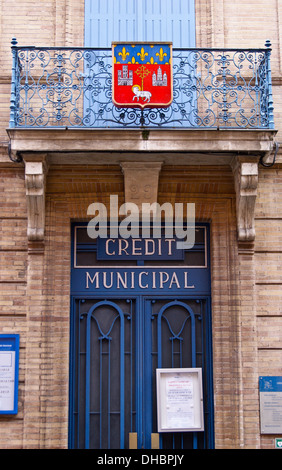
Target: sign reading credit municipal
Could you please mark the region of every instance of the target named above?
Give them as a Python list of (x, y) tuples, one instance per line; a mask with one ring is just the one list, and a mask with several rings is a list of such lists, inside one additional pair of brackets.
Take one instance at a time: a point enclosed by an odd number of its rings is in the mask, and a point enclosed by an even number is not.
[(169, 107), (172, 102), (173, 96), (172, 65), (172, 43), (118, 43), (114, 42), (112, 45), (113, 69), (112, 86), (112, 96), (113, 102), (116, 107), (155, 108), (162, 108)]

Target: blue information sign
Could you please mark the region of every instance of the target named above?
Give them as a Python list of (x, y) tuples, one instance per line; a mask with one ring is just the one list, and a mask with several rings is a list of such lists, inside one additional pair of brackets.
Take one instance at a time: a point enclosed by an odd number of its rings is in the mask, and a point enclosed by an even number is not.
[(260, 376), (259, 384), (260, 390), (260, 392), (282, 392), (282, 376)]
[(11, 335), (0, 335), (0, 414), (17, 414), (18, 410), (18, 380), (19, 358), (19, 335), (15, 334)]

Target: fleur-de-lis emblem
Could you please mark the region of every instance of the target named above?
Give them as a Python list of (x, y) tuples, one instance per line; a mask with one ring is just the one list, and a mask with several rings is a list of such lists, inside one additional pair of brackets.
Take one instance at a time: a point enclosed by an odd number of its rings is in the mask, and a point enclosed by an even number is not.
[(147, 55), (148, 57), (148, 53), (145, 53), (145, 51), (143, 47), (141, 48), (141, 52), (136, 54), (139, 55), (141, 60), (144, 61), (146, 57)]
[(167, 56), (167, 53), (164, 53), (163, 48), (160, 48), (160, 49), (159, 53), (156, 53), (157, 56), (159, 56), (159, 60), (162, 61), (163, 61), (165, 56)]
[(129, 52), (126, 52), (126, 48), (124, 46), (122, 49), (122, 52), (119, 52), (118, 55), (120, 55), (123, 61), (125, 61), (127, 56), (129, 55)]

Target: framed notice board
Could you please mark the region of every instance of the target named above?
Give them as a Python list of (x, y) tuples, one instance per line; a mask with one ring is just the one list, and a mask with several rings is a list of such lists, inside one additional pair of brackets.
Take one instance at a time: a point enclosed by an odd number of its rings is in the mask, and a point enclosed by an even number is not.
[(202, 368), (181, 368), (179, 369), (174, 368), (170, 369), (156, 369), (157, 379), (157, 398), (158, 420), (158, 432), (177, 432), (200, 431), (204, 431), (203, 404), (202, 377)]
[(262, 434), (282, 434), (282, 376), (260, 376), (259, 379), (260, 408), (260, 425)]
[(16, 335), (0, 335), (0, 414), (17, 414), (18, 410), (18, 382), (19, 360), (19, 335), (15, 334)]

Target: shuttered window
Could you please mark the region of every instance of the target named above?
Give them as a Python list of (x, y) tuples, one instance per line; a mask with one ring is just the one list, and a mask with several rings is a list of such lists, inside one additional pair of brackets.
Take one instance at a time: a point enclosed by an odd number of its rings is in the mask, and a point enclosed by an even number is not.
[(195, 11), (194, 0), (85, 0), (85, 47), (111, 47), (111, 41), (131, 41), (135, 42), (140, 41), (156, 42), (161, 41), (171, 41), (174, 48), (183, 47), (195, 47)]

